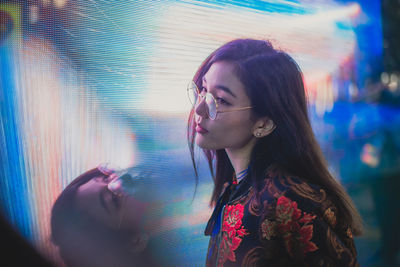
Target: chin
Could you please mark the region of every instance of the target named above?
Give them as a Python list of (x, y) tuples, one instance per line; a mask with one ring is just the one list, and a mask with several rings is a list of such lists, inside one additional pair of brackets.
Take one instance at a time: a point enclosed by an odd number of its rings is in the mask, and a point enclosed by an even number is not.
[(210, 147), (207, 141), (206, 141), (204, 137), (198, 134), (197, 134), (195, 138), (195, 141), (196, 145), (203, 149), (212, 149), (214, 148), (210, 148)]
[(207, 148), (203, 146), (206, 144), (204, 144), (204, 140), (202, 140), (202, 138), (197, 135), (196, 134), (195, 141), (196, 145), (200, 147), (201, 148)]
[(199, 135), (196, 135), (195, 141), (196, 145), (203, 149), (214, 150), (221, 149), (221, 147), (214, 144), (213, 144), (207, 140), (203, 136)]

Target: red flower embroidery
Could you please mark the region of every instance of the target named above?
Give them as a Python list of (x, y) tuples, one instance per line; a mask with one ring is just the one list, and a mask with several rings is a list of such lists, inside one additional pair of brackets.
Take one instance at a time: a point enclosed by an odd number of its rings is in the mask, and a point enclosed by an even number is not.
[(292, 201), (284, 196), (282, 196), (277, 200), (276, 215), (276, 219), (278, 223), (278, 229), (283, 235), (284, 241), (289, 254), (293, 256), (295, 248), (304, 257), (306, 253), (314, 251), (319, 248), (311, 241), (313, 234), (313, 225), (309, 224), (315, 219), (315, 215), (308, 214), (304, 212), (297, 208), (297, 203), (294, 201)]
[(248, 234), (246, 230), (242, 225), (242, 221), (244, 206), (240, 204), (234, 205), (227, 205), (223, 216), (222, 235), (221, 241), (219, 247), (219, 253), (218, 266), (222, 266), (226, 261), (228, 259), (233, 262), (237, 261), (234, 252), (239, 246), (242, 241), (243, 236)]

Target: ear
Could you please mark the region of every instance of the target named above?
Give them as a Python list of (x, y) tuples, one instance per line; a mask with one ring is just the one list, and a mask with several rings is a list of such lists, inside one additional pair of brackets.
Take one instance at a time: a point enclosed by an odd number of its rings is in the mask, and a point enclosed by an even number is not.
[(264, 117), (262, 118), (258, 118), (253, 127), (253, 134), (256, 138), (260, 138), (264, 137), (268, 135), (274, 131), (276, 127), (275, 123), (270, 119), (268, 117)]

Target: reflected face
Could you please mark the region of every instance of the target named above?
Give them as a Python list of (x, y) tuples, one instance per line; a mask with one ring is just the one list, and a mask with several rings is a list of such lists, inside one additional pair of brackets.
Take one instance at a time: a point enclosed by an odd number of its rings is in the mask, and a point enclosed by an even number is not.
[(196, 137), (196, 144), (202, 148), (215, 150), (220, 149), (240, 149), (255, 141), (252, 131), (254, 124), (251, 114), (251, 109), (226, 112), (223, 111), (233, 110), (251, 106), (250, 100), (245, 92), (245, 88), (234, 72), (234, 64), (222, 61), (213, 63), (209, 70), (204, 76), (202, 81), (202, 85), (199, 89), (201, 93), (210, 92), (214, 97), (218, 104), (218, 113), (216, 119), (212, 120), (208, 117), (206, 107), (204, 100), (198, 101), (195, 107)]
[(137, 230), (143, 218), (144, 213), (148, 204), (137, 199), (132, 196), (118, 196), (109, 190), (108, 185), (116, 176), (111, 175), (109, 176), (101, 176), (93, 178), (78, 188), (75, 200), (77, 207), (95, 220), (113, 229), (118, 229)]

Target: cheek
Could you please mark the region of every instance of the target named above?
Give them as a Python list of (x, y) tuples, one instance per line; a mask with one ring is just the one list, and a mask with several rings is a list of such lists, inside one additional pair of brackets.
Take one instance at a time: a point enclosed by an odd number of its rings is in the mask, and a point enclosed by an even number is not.
[(211, 149), (219, 149), (244, 146), (251, 139), (252, 135), (251, 128), (252, 128), (252, 124), (248, 116), (230, 116), (229, 118), (225, 116), (219, 120), (214, 121), (207, 126), (209, 131), (206, 135), (198, 134), (196, 136), (196, 144), (202, 148)]
[(238, 111), (240, 112), (235, 112), (223, 114), (221, 114), (226, 116), (224, 117), (221, 116), (221, 122), (216, 125), (218, 129), (217, 133), (226, 135), (227, 136), (232, 136), (245, 135), (250, 133), (251, 131), (252, 124), (250, 119), (248, 115), (246, 114), (239, 114), (242, 112)]
[(245, 120), (234, 120), (230, 125), (226, 127), (226, 131), (223, 132), (221, 137), (224, 141), (226, 143), (226, 147), (240, 147), (246, 145), (252, 137), (251, 128), (249, 121)]
[(114, 228), (117, 226), (116, 217), (114, 216), (112, 216), (101, 207), (94, 201), (93, 200), (93, 205), (91, 205), (87, 211), (87, 215), (88, 214), (95, 220), (101, 224), (106, 226), (110, 228)]
[(142, 223), (143, 223), (145, 215), (146, 215), (146, 211), (149, 205), (148, 203), (140, 201), (134, 198), (128, 198), (124, 204), (123, 207), (123, 212), (122, 221), (121, 223), (123, 228), (128, 228), (132, 230), (136, 230), (141, 227), (143, 227)]

